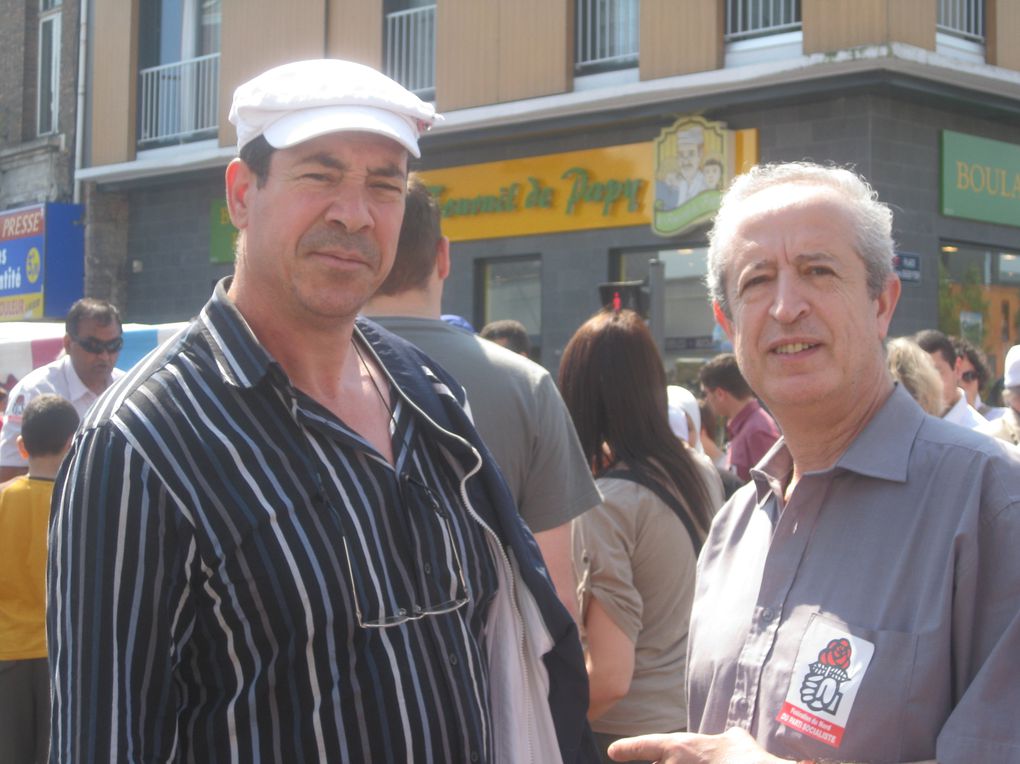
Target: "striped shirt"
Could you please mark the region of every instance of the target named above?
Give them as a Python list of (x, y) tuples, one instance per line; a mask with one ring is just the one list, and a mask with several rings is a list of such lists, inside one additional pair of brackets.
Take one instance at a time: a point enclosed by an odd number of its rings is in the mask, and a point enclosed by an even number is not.
[[(484, 624), (499, 580), (484, 508), (474, 507), (463, 484), (479, 467), (478, 453), (461, 438), (438, 427), (391, 380), (393, 466), (335, 416), (293, 386), (227, 299), (222, 283), (195, 323), (116, 383), (90, 412), (57, 481), (51, 525), (48, 628), (54, 692), (51, 762), (125, 761), (274, 762), (407, 761), (465, 762), (492, 760), (493, 732)], [(363, 352), (386, 358), (356, 333)]]

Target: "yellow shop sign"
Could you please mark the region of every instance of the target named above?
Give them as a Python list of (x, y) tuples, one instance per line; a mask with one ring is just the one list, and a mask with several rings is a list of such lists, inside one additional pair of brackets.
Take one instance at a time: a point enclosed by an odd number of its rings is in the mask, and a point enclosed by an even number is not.
[(653, 170), (653, 153), (650, 142), (426, 171), (419, 174), (439, 200), (445, 234), (455, 241), (627, 226), (649, 225), (651, 221), (649, 183)]
[[(661, 236), (676, 236), (710, 219), (718, 207), (721, 186), (757, 161), (757, 129), (728, 131), (723, 123), (710, 123), (699, 117), (680, 118), (655, 141), (425, 171), (419, 174), (439, 201), (445, 235), (457, 241), (632, 226), (649, 226)], [(681, 152), (691, 143), (697, 167), (687, 173)], [(704, 176), (703, 188), (692, 186)]]

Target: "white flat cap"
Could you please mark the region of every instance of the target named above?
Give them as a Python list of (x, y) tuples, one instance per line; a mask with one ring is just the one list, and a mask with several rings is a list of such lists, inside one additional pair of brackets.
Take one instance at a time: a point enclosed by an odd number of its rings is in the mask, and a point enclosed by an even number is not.
[(415, 157), (421, 157), (417, 139), (437, 121), (442, 119), (431, 104), (425, 102), (393, 80), (368, 66), (336, 59), (319, 59), (288, 63), (268, 70), (235, 89), (229, 120), (236, 126), (238, 151), (261, 134), (273, 148), (283, 149), (329, 133), (345, 131), (362, 131), (382, 135), (397, 141)]
[(1004, 369), (1004, 387), (1015, 387), (1020, 386), (1020, 345), (1014, 345), (1008, 351), (1005, 358)]

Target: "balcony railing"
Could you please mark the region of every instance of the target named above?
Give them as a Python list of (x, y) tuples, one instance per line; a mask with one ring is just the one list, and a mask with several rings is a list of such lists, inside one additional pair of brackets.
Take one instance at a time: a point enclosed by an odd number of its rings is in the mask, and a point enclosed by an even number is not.
[(937, 14), (937, 30), (949, 34), (969, 40), (981, 43), (985, 41), (984, 16), (984, 0), (939, 0)]
[(576, 19), (576, 53), (575, 70), (578, 74), (629, 67), (637, 64), (639, 53), (639, 0), (577, 0)]
[(387, 14), (385, 21), (385, 70), (388, 75), (422, 98), (433, 99), (435, 92), (435, 54), (436, 6), (432, 5)]
[(725, 42), (729, 42), (798, 30), (801, 28), (801, 13), (800, 0), (726, 0)]
[(187, 60), (140, 70), (139, 129), (139, 147), (143, 148), (213, 137), (218, 127), (218, 73), (220, 54), (216, 53)]

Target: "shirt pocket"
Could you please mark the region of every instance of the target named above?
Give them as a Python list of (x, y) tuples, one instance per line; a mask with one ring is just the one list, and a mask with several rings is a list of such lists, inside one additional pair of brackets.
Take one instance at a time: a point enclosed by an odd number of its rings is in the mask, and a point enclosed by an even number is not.
[(904, 745), (904, 729), (918, 645), (918, 635), (914, 633), (866, 628), (846, 621), (833, 614), (820, 611), (810, 617), (800, 639), (796, 658), (785, 685), (787, 691), (774, 718), (777, 749), (796, 755), (853, 761), (898, 762)]

